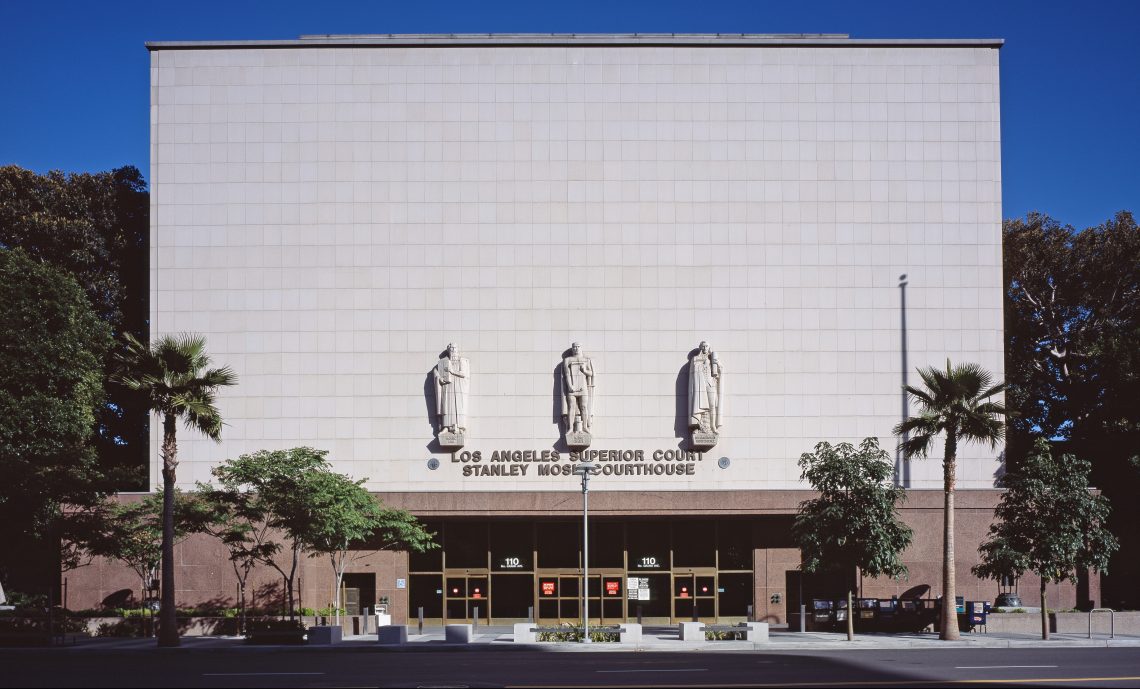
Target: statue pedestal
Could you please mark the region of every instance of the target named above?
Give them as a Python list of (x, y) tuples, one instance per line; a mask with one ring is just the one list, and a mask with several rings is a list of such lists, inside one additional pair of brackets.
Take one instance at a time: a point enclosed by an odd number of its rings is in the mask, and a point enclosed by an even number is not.
[(718, 434), (713, 432), (705, 432), (698, 430), (693, 430), (692, 435), (691, 443), (693, 450), (702, 451), (708, 450), (715, 446), (718, 440)]
[(592, 441), (592, 434), (583, 431), (579, 432), (569, 431), (565, 435), (565, 439), (568, 447), (572, 450), (576, 451), (588, 448)]
[(465, 438), (464, 433), (458, 431), (454, 432), (443, 430), (438, 434), (437, 439), (440, 446), (446, 450), (457, 450), (462, 448), (465, 443)]

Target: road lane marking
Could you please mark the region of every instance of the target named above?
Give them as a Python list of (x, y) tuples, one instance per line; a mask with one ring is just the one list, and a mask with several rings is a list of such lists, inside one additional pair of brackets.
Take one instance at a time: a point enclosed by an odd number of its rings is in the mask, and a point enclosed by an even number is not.
[(955, 666), (955, 669), (1004, 669), (1027, 668), (1050, 668), (1055, 669), (1060, 667), (1057, 665), (991, 665), (989, 666)]
[(957, 683), (970, 684), (1003, 684), (1026, 683), (1079, 683), (1102, 682), (1133, 681), (1140, 681), (1140, 676), (1121, 676), (1119, 677), (1074, 677), (1052, 678), (1010, 679), (991, 679), (963, 680)]
[(695, 668), (691, 669), (638, 669), (616, 670), (596, 670), (597, 673), (647, 673), (670, 672), (691, 672), (708, 671), (708, 668)]
[[(640, 686), (659, 689), (664, 686), (707, 687), (714, 689), (772, 687), (840, 687), (923, 686), (932, 685), (945, 686), (949, 685), (1002, 684), (1010, 684), (1027, 683), (1031, 684), (1074, 683), (1140, 681), (1140, 676), (1104, 677), (1007, 679), (980, 679), (958, 680), (937, 679), (925, 680), (880, 680), (870, 679), (863, 681), (843, 681), (839, 682), (829, 681), (778, 683), (719, 683), (703, 685), (613, 685), (614, 689), (621, 687), (629, 689)], [(567, 685), (518, 684), (506, 686), (512, 687), (547, 688), (554, 689)]]
[(202, 673), (202, 676), (284, 676), (307, 675), (324, 675), (324, 672), (235, 672), (233, 673)]

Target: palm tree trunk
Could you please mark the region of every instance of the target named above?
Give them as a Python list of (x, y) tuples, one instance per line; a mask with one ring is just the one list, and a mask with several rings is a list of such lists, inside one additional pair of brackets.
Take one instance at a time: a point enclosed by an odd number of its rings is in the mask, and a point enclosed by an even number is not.
[(939, 636), (940, 640), (959, 640), (956, 598), (954, 532), (954, 514), (956, 466), (956, 450), (957, 440), (955, 432), (948, 432), (946, 441), (944, 463), (944, 540), (941, 627)]
[(180, 646), (180, 639), (178, 630), (175, 591), (174, 544), (174, 494), (177, 462), (176, 429), (176, 417), (169, 413), (164, 416), (163, 424), (164, 432), (162, 448), (163, 467), (162, 472), (163, 481), (162, 568), (160, 622), (158, 641), (160, 647)]
[[(1049, 640), (1048, 610), (1047, 608), (1046, 581), (1045, 577), (1041, 577), (1040, 584), (1041, 627), (1042, 631), (1042, 640)], [(1090, 623), (1090, 631), (1091, 629), (1091, 621)], [(1090, 617), (1091, 620), (1091, 612)]]

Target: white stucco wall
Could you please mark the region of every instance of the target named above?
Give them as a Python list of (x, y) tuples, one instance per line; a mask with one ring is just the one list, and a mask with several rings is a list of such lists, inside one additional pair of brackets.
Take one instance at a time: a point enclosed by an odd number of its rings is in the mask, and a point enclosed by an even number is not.
[[(206, 480), (214, 463), (250, 450), (307, 445), (328, 449), (339, 470), (370, 479), (372, 490), (567, 490), (574, 478), (542, 478), (464, 478), (446, 454), (432, 472), (425, 378), (447, 342), (458, 342), (473, 369), (468, 450), (551, 450), (560, 435), (553, 416), (554, 370), (572, 341), (580, 340), (598, 370), (594, 450), (677, 449), (677, 379), (689, 351), (706, 338), (726, 366), (726, 425), (719, 444), (689, 477), (596, 480), (593, 489), (799, 488), (796, 458), (820, 440), (855, 440), (873, 434), (893, 449), (890, 429), (901, 417), (900, 275), (906, 274), (909, 367), (970, 360), (1003, 375), (998, 51), (991, 47), (484, 47), (171, 48), (152, 51), (152, 332), (202, 332), (216, 361), (236, 370), (241, 384), (220, 395), (226, 426), (221, 445), (181, 432), (179, 483)], [(962, 450), (960, 487), (992, 487), (1000, 449), (968, 446)], [(912, 466), (912, 487), (940, 488), (938, 459)]]

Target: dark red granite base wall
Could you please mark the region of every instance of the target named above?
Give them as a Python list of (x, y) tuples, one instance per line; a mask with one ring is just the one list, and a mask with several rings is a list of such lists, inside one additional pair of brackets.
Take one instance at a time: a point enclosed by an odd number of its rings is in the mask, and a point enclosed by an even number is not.
[[(798, 504), (814, 495), (807, 491), (591, 492), (592, 516), (754, 516), (755, 615), (776, 624), (787, 621), (787, 573), (798, 569), (799, 553), (790, 540), (789, 526)], [(581, 493), (389, 493), (377, 495), (389, 506), (404, 508), (423, 518), (526, 518), (575, 517), (581, 514)], [(890, 597), (918, 585), (930, 585), (930, 597), (941, 592), (942, 491), (911, 491), (900, 514), (915, 531), (914, 545), (903, 555), (911, 575), (902, 581), (863, 578), (862, 596)], [(237, 596), (236, 579), (224, 548), (213, 538), (199, 534), (177, 545), (177, 596), (181, 607), (211, 602), (232, 606)], [(956, 510), (957, 592), (968, 600), (992, 600), (999, 591), (996, 582), (978, 580), (968, 571), (977, 560), (977, 548), (986, 535), (999, 494), (996, 490), (959, 491)], [(86, 567), (64, 573), (70, 609), (94, 608), (115, 592), (129, 588), (137, 599), (140, 582), (129, 569), (117, 563), (99, 560)], [(394, 622), (407, 619), (407, 589), (397, 589), (397, 579), (408, 579), (408, 557), (405, 553), (381, 552), (360, 557), (347, 571), (376, 573), (378, 597), (389, 597)], [(331, 604), (333, 571), (327, 557), (303, 558), (300, 569), (301, 604), (317, 609)], [(250, 577), (247, 598), (250, 603), (264, 605), (280, 599), (281, 577), (269, 568), (260, 568)], [(1077, 605), (1075, 585), (1068, 583), (1049, 586), (1049, 607), (1066, 608)], [(1029, 575), (1020, 581), (1018, 588), (1026, 605), (1035, 605), (1039, 580)], [(1090, 599), (1100, 601), (1099, 583), (1095, 577), (1090, 588)]]

